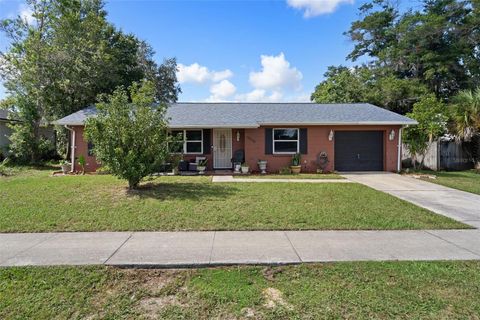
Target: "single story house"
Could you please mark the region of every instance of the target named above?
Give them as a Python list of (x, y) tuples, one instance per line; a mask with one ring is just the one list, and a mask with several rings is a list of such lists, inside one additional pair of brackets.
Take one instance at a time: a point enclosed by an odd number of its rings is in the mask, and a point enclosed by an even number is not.
[[(6, 154), (10, 141), (9, 138), (12, 132), (13, 131), (9, 128), (8, 124), (12, 122), (13, 121), (9, 119), (7, 110), (4, 110), (0, 109), (0, 154)], [(1, 160), (1, 155), (0, 158)]]
[[(0, 154), (4, 156), (8, 154), (9, 145), (11, 144), (10, 137), (13, 132), (10, 126), (20, 122), (18, 119), (17, 121), (14, 115), (13, 115), (7, 110), (0, 109)], [(55, 145), (56, 141), (56, 137), (55, 132), (53, 126), (46, 123), (42, 123), (39, 129), (39, 134), (45, 138), (50, 139)]]
[[(325, 171), (399, 171), (401, 167), (401, 131), (403, 127), (417, 124), (414, 120), (371, 104), (363, 103), (328, 104), (304, 103), (175, 103), (168, 106), (169, 129), (174, 133), (182, 132), (184, 137), (183, 146), (184, 159), (188, 161), (200, 156), (208, 158), (208, 170), (232, 169), (232, 158), (236, 151), (242, 150), (245, 162), (255, 171), (259, 160), (268, 160), (267, 172), (276, 172), (290, 165), (293, 153), (301, 153), (302, 172), (315, 172), (319, 165), (319, 153), (326, 153), (328, 160)], [(56, 124), (66, 126), (72, 133), (72, 159), (76, 159), (79, 155), (84, 155), (87, 161), (86, 171), (95, 171), (99, 165), (91, 151), (91, 146), (83, 137), (84, 124), (86, 119), (96, 114), (96, 107), (89, 107), (58, 120)], [(74, 160), (75, 166), (72, 170), (79, 170), (78, 162)]]

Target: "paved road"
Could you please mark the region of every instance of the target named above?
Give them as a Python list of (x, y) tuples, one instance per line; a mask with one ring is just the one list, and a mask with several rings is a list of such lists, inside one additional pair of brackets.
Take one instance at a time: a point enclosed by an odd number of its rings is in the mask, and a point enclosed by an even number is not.
[(346, 173), (341, 175), (348, 179), (368, 186), (377, 190), (382, 191), (430, 210), (436, 213), (441, 214), (480, 229), (480, 195), (470, 193), (446, 187), (414, 178), (392, 173), (379, 172), (377, 173)]
[(12, 234), (0, 234), (0, 266), (51, 265), (71, 265), (100, 264), (130, 267), (190, 267), (241, 264), (282, 264), (308, 262), (380, 260), (480, 260), (480, 230), (459, 230), (421, 231), (306, 231), (198, 232), (139, 232), (129, 233), (121, 232)]

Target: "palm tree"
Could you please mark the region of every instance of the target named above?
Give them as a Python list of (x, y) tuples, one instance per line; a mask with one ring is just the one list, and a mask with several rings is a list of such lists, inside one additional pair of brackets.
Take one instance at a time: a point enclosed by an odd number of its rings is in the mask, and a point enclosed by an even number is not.
[(453, 98), (452, 115), (452, 132), (459, 138), (465, 141), (471, 141), (472, 138), (480, 132), (480, 87), (473, 91), (471, 90), (465, 90), (461, 91)]
[(471, 90), (464, 90), (459, 92), (453, 99), (451, 118), (451, 131), (458, 139), (469, 142), (471, 141), (471, 151), (472, 157), (475, 161), (475, 167), (480, 169), (480, 87), (473, 91)]

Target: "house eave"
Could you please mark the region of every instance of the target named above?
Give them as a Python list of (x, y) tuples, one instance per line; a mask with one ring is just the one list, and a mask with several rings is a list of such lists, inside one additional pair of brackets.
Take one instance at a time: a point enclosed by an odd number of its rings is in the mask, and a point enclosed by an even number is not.
[(200, 125), (196, 124), (198, 125), (169, 125), (168, 127), (171, 129), (218, 129), (223, 128), (227, 129), (231, 128), (232, 129), (253, 128), (258, 128), (259, 126), (260, 125), (246, 124), (235, 124), (215, 125)]
[(330, 126), (361, 125), (414, 125), (419, 124), (415, 121), (413, 122), (411, 121), (362, 121), (358, 122), (299, 122), (269, 122), (259, 123), (260, 126)]
[(52, 124), (55, 125), (66, 126), (64, 125), (71, 126), (83, 126), (86, 124), (83, 122), (69, 122), (57, 121), (53, 121)]
[[(194, 129), (219, 128), (217, 129), (224, 128), (240, 129), (243, 128), (258, 128), (261, 126), (331, 126), (354, 125), (403, 125), (401, 126), (410, 125), (414, 125), (419, 124), (415, 121), (406, 121), (402, 122), (396, 121), (363, 121), (359, 122), (264, 122), (256, 124), (229, 124), (213, 125), (209, 124), (203, 125), (200, 124), (184, 125), (179, 124), (167, 126), (172, 129), (185, 129), (189, 128)], [(86, 124), (83, 122), (64, 122), (56, 121), (52, 124), (60, 125), (77, 126), (82, 126)]]

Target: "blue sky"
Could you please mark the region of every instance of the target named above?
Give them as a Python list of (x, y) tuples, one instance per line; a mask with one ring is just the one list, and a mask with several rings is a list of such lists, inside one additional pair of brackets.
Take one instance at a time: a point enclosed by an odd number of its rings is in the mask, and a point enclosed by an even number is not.
[[(342, 34), (358, 16), (359, 0), (294, 0), (260, 1), (131, 1), (110, 0), (106, 5), (109, 20), (124, 31), (133, 33), (151, 44), (156, 52), (156, 59), (159, 63), (165, 57), (177, 57), (180, 69), (178, 76), (183, 90), (179, 101), (307, 101), (316, 84), (322, 79), (328, 65), (353, 65), (344, 59), (354, 45)], [(29, 16), (22, 1), (0, 0), (0, 18), (21, 14)], [(5, 37), (0, 37), (1, 47), (7, 46)], [(6, 94), (0, 89), (0, 99)]]

